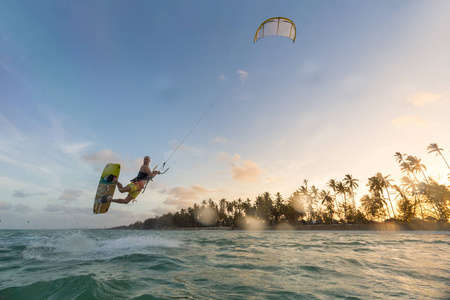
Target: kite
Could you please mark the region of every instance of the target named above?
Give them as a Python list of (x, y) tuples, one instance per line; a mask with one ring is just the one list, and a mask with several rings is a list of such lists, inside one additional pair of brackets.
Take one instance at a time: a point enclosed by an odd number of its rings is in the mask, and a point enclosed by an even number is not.
[(276, 18), (271, 18), (263, 22), (259, 27), (255, 34), (254, 41), (255, 42), (262, 38), (269, 36), (283, 36), (288, 38), (295, 42), (296, 36), (296, 27), (293, 21), (287, 18), (281, 17), (274, 17)]

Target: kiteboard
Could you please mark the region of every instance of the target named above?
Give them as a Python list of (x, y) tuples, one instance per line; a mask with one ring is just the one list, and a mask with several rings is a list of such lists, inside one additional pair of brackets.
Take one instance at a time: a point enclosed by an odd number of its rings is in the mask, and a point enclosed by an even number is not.
[(107, 213), (111, 203), (112, 202), (102, 203), (98, 200), (104, 196), (111, 195), (113, 197), (116, 186), (112, 181), (114, 177), (119, 177), (120, 171), (120, 164), (108, 163), (105, 167), (100, 178), (94, 201), (93, 212), (95, 214)]

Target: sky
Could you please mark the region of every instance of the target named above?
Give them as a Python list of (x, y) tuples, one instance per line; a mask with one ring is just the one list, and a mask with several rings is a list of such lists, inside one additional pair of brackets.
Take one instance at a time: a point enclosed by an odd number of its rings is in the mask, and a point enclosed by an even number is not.
[[(265, 192), (280, 193), (285, 200), (306, 181), (322, 190), (330, 179), (342, 180), (347, 173), (359, 180), (357, 199), (367, 192), (367, 179), (379, 172), (399, 183), (403, 175), (393, 156), (397, 152), (418, 156), (427, 167), (427, 174), (446, 184), (448, 170), (441, 158), (427, 152), (427, 145), (436, 142), (450, 161), (450, 18), (450, 2), (445, 0), (389, 0), (367, 1), (352, 0), (220, 1), (114, 1), (43, 1), (5, 0), (0, 2), (0, 229), (35, 229), (102, 228), (130, 224), (190, 206), (205, 199), (220, 200), (254, 199)], [(151, 156), (151, 168), (168, 160), (169, 172), (154, 178), (137, 202), (126, 205), (113, 203), (108, 213), (94, 216), (92, 208), (99, 178), (106, 163), (120, 163), (122, 167), (119, 181), (125, 184), (135, 177), (145, 155)], [(260, 24), (270, 17), (287, 17), (297, 25), (296, 43), (284, 37), (266, 37), (254, 43), (253, 38)], [(116, 191), (115, 197), (127, 196)]]

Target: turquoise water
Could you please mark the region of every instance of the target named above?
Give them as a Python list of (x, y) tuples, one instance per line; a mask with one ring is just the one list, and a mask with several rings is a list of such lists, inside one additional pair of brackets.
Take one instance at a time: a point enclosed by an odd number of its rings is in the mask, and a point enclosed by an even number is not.
[(101, 230), (65, 231), (61, 230), (39, 231), (1, 230), (0, 235), (0, 299), (231, 299), (450, 299), (450, 233), (407, 232), (387, 233), (362, 232), (244, 231), (115, 231)]

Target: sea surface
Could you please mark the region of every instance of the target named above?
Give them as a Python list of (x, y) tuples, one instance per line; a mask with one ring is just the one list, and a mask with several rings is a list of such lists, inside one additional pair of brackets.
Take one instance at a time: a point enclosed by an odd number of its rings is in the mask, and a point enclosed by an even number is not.
[(222, 299), (450, 299), (450, 232), (324, 232), (284, 231), (128, 231), (102, 230), (0, 230), (0, 299)]

